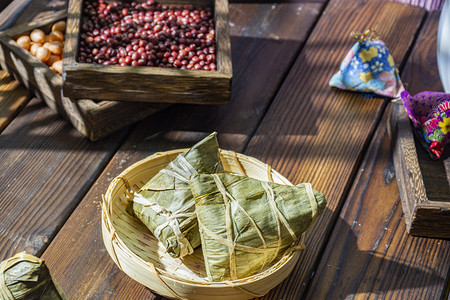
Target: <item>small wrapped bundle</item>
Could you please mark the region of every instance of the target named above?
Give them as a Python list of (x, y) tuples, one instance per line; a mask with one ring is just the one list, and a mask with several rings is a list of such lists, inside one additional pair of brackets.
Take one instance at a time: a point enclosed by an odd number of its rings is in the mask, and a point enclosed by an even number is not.
[(329, 81), (330, 86), (346, 90), (357, 91), (367, 93), (374, 93), (380, 95), (394, 98), (399, 97), (404, 88), (399, 76), (399, 72), (395, 65), (394, 60), (387, 47), (382, 41), (370, 36), (373, 30), (368, 30), (363, 33), (355, 33), (354, 37), (357, 41), (347, 55), (341, 64), (340, 69)]
[(450, 141), (450, 94), (439, 92), (430, 92), (426, 91), (412, 96), (406, 91), (401, 93), (401, 98), (408, 115), (414, 124), (415, 132), (430, 155), (433, 160), (440, 159), (444, 151), (444, 145)]
[(44, 300), (66, 300), (66, 297), (60, 288), (51, 277), (48, 269), (43, 260), (31, 255), (22, 252), (0, 263), (0, 299), (5, 300), (14, 300), (19, 299), (36, 300), (40, 299)]
[(270, 263), (287, 248), (294, 245), (327, 204), (323, 194), (312, 189), (310, 184), (306, 183), (295, 186), (290, 186), (266, 182), (251, 178), (224, 173), (222, 174), (198, 174), (191, 177), (191, 188), (195, 198), (197, 215), (207, 275), (210, 281), (215, 281), (233, 280), (249, 276), (261, 270)]
[(192, 253), (194, 248), (201, 244), (195, 212), (195, 204), (189, 184), (189, 177), (195, 173), (209, 173), (224, 172), (220, 157), (219, 149), (215, 132), (195, 145), (186, 152), (179, 155), (165, 168), (156, 175), (135, 194), (133, 200), (128, 207), (128, 211), (136, 216), (163, 244), (169, 254), (173, 257), (182, 257)]

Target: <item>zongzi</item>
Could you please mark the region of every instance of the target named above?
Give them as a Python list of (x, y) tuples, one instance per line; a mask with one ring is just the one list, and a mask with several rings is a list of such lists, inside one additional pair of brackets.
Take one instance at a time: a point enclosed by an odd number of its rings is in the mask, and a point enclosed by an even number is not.
[(31, 255), (22, 252), (0, 263), (0, 300), (7, 300), (25, 299), (30, 300), (65, 300), (66, 298), (63, 292), (52, 278), (51, 278), (49, 270), (43, 260)]
[(137, 192), (128, 208), (135, 216), (143, 222), (146, 226), (164, 245), (168, 253), (173, 257), (182, 257), (192, 253), (194, 248), (201, 244), (195, 212), (195, 204), (189, 184), (189, 179), (192, 174), (201, 173), (208, 173), (224, 172), (220, 157), (219, 149), (215, 132), (195, 145), (186, 152), (179, 155), (165, 168), (156, 175)]
[(261, 270), (285, 250), (296, 242), (312, 223), (316, 217), (326, 206), (326, 201), (323, 194), (312, 189), (309, 183), (292, 186), (277, 184), (246, 177), (222, 173), (224, 174), (198, 174), (191, 176), (190, 183), (194, 197), (207, 275), (210, 281), (233, 280), (249, 276)]

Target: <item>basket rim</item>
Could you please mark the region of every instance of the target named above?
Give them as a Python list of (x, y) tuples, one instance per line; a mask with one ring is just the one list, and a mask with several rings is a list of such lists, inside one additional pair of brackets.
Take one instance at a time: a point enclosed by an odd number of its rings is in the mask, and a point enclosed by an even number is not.
[[(228, 281), (211, 282), (209, 281), (196, 281), (178, 277), (171, 273), (166, 272), (157, 267), (151, 262), (144, 260), (126, 246), (122, 239), (115, 233), (115, 229), (111, 220), (112, 201), (111, 196), (112, 192), (118, 183), (123, 182), (121, 178), (137, 167), (150, 161), (158, 157), (179, 154), (188, 150), (190, 148), (182, 148), (165, 151), (155, 153), (147, 157), (132, 164), (113, 179), (109, 185), (102, 201), (102, 226), (109, 234), (108, 238), (111, 242), (111, 246), (114, 248), (112, 241), (114, 240), (122, 251), (126, 252), (128, 256), (134, 260), (143, 261), (145, 265), (150, 271), (156, 270), (158, 272), (155, 275), (183, 284), (194, 286), (205, 286), (213, 288), (234, 287), (240, 287), (251, 283), (255, 283), (260, 280), (274, 273), (291, 260), (298, 251), (286, 251), (277, 262), (265, 270), (246, 277)], [(252, 160), (256, 163), (266, 165), (273, 174), (280, 177), (290, 184), (293, 184), (278, 172), (266, 164), (256, 158), (229, 150), (220, 149), (220, 156), (227, 155), (234, 155)], [(108, 252), (116, 264), (121, 269), (120, 263), (116, 262), (117, 256), (115, 252), (116, 259)], [(303, 233), (301, 238), (296, 244), (303, 241), (305, 237), (305, 233)], [(117, 249), (112, 249), (116, 252)]]

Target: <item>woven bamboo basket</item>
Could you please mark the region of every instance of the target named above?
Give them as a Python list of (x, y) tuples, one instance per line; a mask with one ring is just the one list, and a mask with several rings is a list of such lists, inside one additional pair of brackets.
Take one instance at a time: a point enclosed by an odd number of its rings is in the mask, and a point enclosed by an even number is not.
[[(197, 248), (192, 255), (187, 256), (182, 259), (170, 257), (165, 251), (164, 247), (140, 221), (127, 213), (126, 208), (130, 198), (130, 191), (137, 191), (160, 170), (166, 166), (179, 154), (187, 150), (186, 148), (155, 154), (130, 166), (112, 181), (105, 195), (102, 205), (102, 231), (104, 243), (108, 252), (118, 267), (129, 276), (157, 293), (166, 297), (178, 299), (246, 299), (263, 296), (288, 276), (293, 269), (299, 257), (299, 251), (290, 251), (285, 253), (271, 265), (261, 272), (245, 278), (226, 282), (208, 282), (201, 247)], [(269, 166), (254, 158), (230, 151), (221, 150), (221, 159), (226, 172), (232, 173), (283, 184), (292, 185), (289, 181)], [(303, 244), (303, 235), (299, 243)]]

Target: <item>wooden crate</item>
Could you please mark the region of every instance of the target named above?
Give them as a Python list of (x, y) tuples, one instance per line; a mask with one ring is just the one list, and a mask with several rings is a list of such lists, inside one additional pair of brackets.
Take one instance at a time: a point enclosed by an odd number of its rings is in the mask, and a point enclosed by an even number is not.
[(450, 238), (450, 155), (449, 157), (450, 149), (448, 146), (441, 160), (433, 161), (417, 139), (413, 135), (411, 123), (402, 104), (395, 104), (391, 118), (390, 125), (390, 132), (394, 148), (393, 158), (407, 230), (411, 235), (442, 238)]
[(170, 104), (156, 103), (150, 103), (106, 101), (96, 101), (84, 99), (76, 100), (62, 96), (62, 76), (49, 69), (47, 65), (40, 61), (26, 50), (22, 49), (15, 41), (20, 35), (28, 33), (35, 28), (39, 28), (47, 32), (53, 23), (67, 17), (67, 12), (60, 12), (48, 18), (24, 25), (15, 27), (0, 33), (0, 63), (1, 67), (29, 89), (35, 93), (37, 97), (46, 103), (49, 107), (58, 112), (65, 118), (70, 121), (75, 128), (92, 141), (97, 140), (119, 129), (131, 124), (167, 107)]
[(95, 99), (105, 97), (112, 100), (127, 101), (131, 100), (149, 102), (189, 103), (200, 104), (227, 104), (230, 100), (232, 72), (230, 43), (228, 19), (228, 0), (163, 0), (158, 2), (162, 4), (191, 4), (195, 7), (214, 7), (216, 38), (216, 51), (217, 71), (171, 69), (156, 67), (140, 67), (78, 63), (76, 59), (78, 55), (79, 41), (79, 31), (82, 15), (82, 0), (70, 0), (69, 5), (69, 13), (66, 42), (64, 52), (64, 73), (63, 92), (65, 96), (76, 98), (89, 97)]

